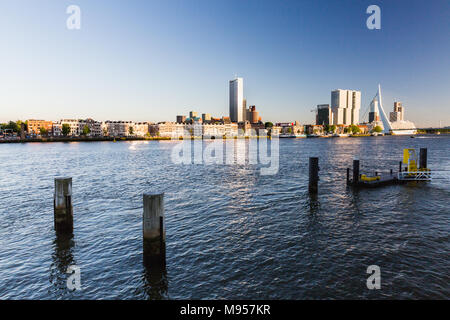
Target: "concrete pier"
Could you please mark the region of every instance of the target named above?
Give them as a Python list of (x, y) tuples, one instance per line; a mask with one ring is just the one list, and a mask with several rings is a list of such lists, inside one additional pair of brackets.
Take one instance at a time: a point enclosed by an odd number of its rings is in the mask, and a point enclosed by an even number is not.
[(65, 178), (55, 178), (54, 203), (54, 224), (55, 230), (59, 233), (73, 233), (73, 217), (72, 194), (72, 177), (67, 177)]
[(319, 158), (317, 157), (310, 157), (309, 160), (309, 192), (312, 193), (317, 193), (318, 191), (318, 183), (319, 177), (318, 173), (319, 169)]
[(143, 246), (144, 262), (148, 262), (155, 259), (165, 260), (165, 237), (164, 214), (164, 193), (159, 194), (143, 194)]

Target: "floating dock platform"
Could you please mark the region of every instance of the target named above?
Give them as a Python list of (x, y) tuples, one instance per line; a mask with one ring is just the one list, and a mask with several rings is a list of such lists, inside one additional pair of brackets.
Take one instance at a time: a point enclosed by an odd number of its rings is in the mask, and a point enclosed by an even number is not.
[(383, 175), (377, 175), (378, 179), (370, 181), (367, 181), (359, 179), (355, 182), (351, 179), (347, 180), (347, 185), (354, 186), (352, 187), (367, 188), (373, 188), (391, 185), (403, 184), (407, 182), (406, 181), (398, 179), (397, 175), (393, 174), (385, 174)]
[[(373, 188), (391, 185), (405, 184), (412, 181), (431, 181), (432, 177), (431, 172), (427, 167), (427, 148), (420, 148), (420, 165), (417, 167), (418, 160), (414, 149), (404, 149), (404, 160), (399, 162), (399, 166), (398, 173), (394, 173), (392, 169), (387, 173), (379, 174), (377, 171), (373, 177), (369, 177), (363, 174), (360, 174), (360, 160), (353, 160), (353, 173), (351, 177), (350, 173), (351, 169), (347, 167), (347, 185), (359, 188)], [(402, 168), (402, 164), (406, 164), (407, 166), (403, 172)]]

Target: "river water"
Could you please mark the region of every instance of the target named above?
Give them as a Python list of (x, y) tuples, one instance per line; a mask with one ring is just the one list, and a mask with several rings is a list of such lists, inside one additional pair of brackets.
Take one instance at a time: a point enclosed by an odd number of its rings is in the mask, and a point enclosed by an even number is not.
[[(450, 207), (450, 155), (450, 137), (381, 137), (318, 139), (280, 139), (279, 144), (279, 169), (276, 175), (260, 175), (259, 165), (245, 164), (174, 164), (171, 160), (172, 150), (180, 141), (2, 144), (0, 150), (0, 299), (245, 299), (369, 299), (450, 298)], [(360, 158), (362, 173), (397, 171), (403, 148), (428, 148), (428, 167), (441, 172), (443, 178), (416, 185), (391, 186), (370, 190), (353, 190), (345, 185), (346, 168), (350, 167), (354, 158)], [(148, 192), (165, 192), (166, 240), (166, 266), (143, 267), (142, 258), (142, 194)], [(54, 180), (58, 176), (73, 176), (74, 237), (57, 238), (53, 226), (53, 202)], [(319, 195), (315, 198), (307, 193), (309, 156), (318, 156), (320, 163)], [(80, 266), (81, 290), (71, 291), (66, 286), (68, 265)], [(369, 265), (378, 265), (381, 271), (381, 290), (369, 290), (366, 285)]]

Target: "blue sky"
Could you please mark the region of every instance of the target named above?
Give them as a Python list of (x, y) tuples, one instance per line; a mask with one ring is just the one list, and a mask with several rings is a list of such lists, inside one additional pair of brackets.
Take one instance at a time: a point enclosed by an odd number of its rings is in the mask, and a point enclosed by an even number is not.
[[(151, 1), (87, 0), (1, 0), (0, 37), (2, 44), (0, 52), (0, 120), (36, 118), (53, 120), (91, 117), (99, 120), (174, 121), (177, 114), (186, 114), (191, 110), (210, 113), (214, 116), (228, 115), (228, 82), (236, 74), (244, 78), (244, 93), (249, 105), (256, 105), (264, 120), (312, 122), (314, 118), (313, 110), (317, 104), (330, 103), (330, 91), (337, 88), (362, 90), (362, 114), (376, 92), (378, 83), (382, 84), (384, 108), (391, 110), (394, 99), (402, 101), (406, 109), (406, 118), (421, 126), (450, 125), (450, 0), (417, 1), (313, 0), (309, 1), (217, 0)], [(67, 30), (66, 25), (66, 7), (73, 3), (81, 8), (81, 30)], [(368, 30), (366, 26), (366, 9), (371, 3), (381, 7), (381, 30)]]

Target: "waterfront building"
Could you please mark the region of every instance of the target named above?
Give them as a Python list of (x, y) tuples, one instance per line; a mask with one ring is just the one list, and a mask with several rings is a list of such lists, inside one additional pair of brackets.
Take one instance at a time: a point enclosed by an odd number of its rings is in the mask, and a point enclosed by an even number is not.
[(186, 120), (186, 116), (182, 115), (177, 115), (176, 118), (176, 122), (179, 123), (184, 123)]
[(333, 119), (332, 124), (338, 125), (339, 124), (350, 125), (359, 123), (359, 115), (361, 104), (361, 92), (353, 90), (346, 90), (338, 89), (331, 92), (331, 109), (333, 115)]
[(52, 131), (51, 129), (52, 136), (59, 137), (57, 136), (62, 136), (62, 126), (60, 122), (53, 122), (52, 125)]
[(231, 122), (240, 122), (244, 121), (245, 113), (244, 101), (243, 92), (243, 78), (237, 78), (230, 81), (229, 84), (229, 110), (230, 118)]
[(253, 130), (255, 130), (258, 135), (262, 135), (261, 132), (261, 130), (265, 130), (265, 124), (260, 121), (256, 122), (258, 123), (252, 123), (251, 125)]
[(203, 133), (203, 126), (201, 122), (193, 122), (195, 123), (187, 124), (186, 123), (185, 129), (189, 134), (190, 136), (195, 137), (202, 137)]
[(209, 137), (218, 137), (229, 136), (227, 137), (237, 136), (238, 132), (238, 124), (234, 123), (209, 123), (203, 124), (199, 122), (195, 123), (182, 124), (171, 122), (160, 122), (162, 123), (152, 124), (149, 125), (149, 131), (152, 136), (155, 136), (171, 138), (178, 138), (187, 136), (202, 137), (202, 136)]
[(225, 128), (225, 136), (229, 137), (233, 137), (238, 135), (238, 124), (236, 123), (226, 123), (228, 124), (223, 124)]
[(192, 111), (189, 112), (189, 117), (190, 119), (197, 118), (198, 116), (198, 112)]
[(360, 133), (361, 134), (365, 134), (369, 133), (369, 127), (370, 126), (366, 125), (360, 124), (362, 125), (357, 125), (357, 126), (360, 130), (359, 134)]
[(137, 122), (135, 123), (134, 124), (134, 135), (140, 137), (144, 137), (148, 135), (149, 133), (149, 123), (147, 122)]
[(253, 105), (249, 107), (248, 110), (246, 108), (246, 120), (253, 124), (257, 123), (259, 120), (259, 114), (257, 110), (256, 112), (256, 106)]
[(305, 127), (306, 134), (313, 135), (322, 135), (325, 133), (324, 126), (325, 125), (306, 125)]
[(394, 102), (394, 108), (393, 112), (390, 112), (390, 122), (393, 122), (400, 121), (404, 120), (404, 110), (401, 102)]
[(331, 108), (329, 104), (322, 104), (317, 106), (317, 107), (316, 125), (329, 125), (333, 124), (333, 120)]
[(52, 128), (53, 122), (51, 121), (41, 120), (29, 119), (27, 123), (28, 123), (28, 133), (31, 134), (36, 135), (40, 135), (41, 128), (45, 130), (50, 134), (52, 133)]
[(223, 116), (221, 120), (221, 122), (225, 124), (230, 123), (231, 123), (230, 117), (225, 117)]
[(251, 135), (252, 124), (247, 120), (243, 121), (238, 123), (238, 130), (241, 130), (245, 136), (247, 136)]
[(277, 126), (275, 125), (270, 128), (271, 135), (280, 135), (282, 131), (282, 127), (281, 126)]
[(103, 136), (109, 136), (108, 128), (108, 124), (107, 123), (103, 121), (104, 122), (101, 122), (102, 137)]
[(200, 123), (202, 122), (202, 118), (198, 117), (199, 116), (195, 116), (193, 117), (185, 118), (187, 119), (183, 122), (187, 124)]
[(101, 122), (96, 121), (92, 119), (89, 118), (85, 120), (79, 120), (78, 122), (79, 130), (78, 128), (79, 135), (83, 134), (84, 127), (86, 126), (88, 127), (90, 132), (86, 135), (89, 136), (101, 136), (103, 135), (102, 130), (102, 126)]
[(211, 115), (208, 113), (203, 113), (202, 116), (202, 121), (203, 123), (210, 122), (211, 120)]
[(202, 132), (204, 137), (207, 138), (214, 137), (218, 138), (222, 138), (224, 136), (229, 137), (233, 137), (238, 135), (238, 128), (239, 128), (238, 124), (234, 123), (228, 123), (226, 124), (222, 123), (218, 123), (214, 124), (210, 123), (211, 124), (203, 124), (202, 127)]
[(60, 122), (62, 127), (65, 124), (69, 125), (70, 129), (70, 132), (67, 134), (70, 136), (79, 136), (80, 134), (79, 120), (75, 119), (61, 119)]
[(375, 97), (370, 104), (369, 115), (369, 123), (375, 122), (379, 122), (380, 120), (380, 115), (378, 107), (378, 101)]
[(161, 123), (154, 124), (150, 124), (149, 127), (149, 131), (150, 135), (157, 137), (175, 138), (184, 137), (186, 134), (186, 128), (187, 124), (182, 123), (168, 122), (159, 122)]
[(215, 123), (221, 123), (223, 122), (221, 118), (219, 118), (211, 117), (210, 123), (214, 124)]
[(220, 138), (225, 134), (225, 126), (221, 124), (215, 124), (209, 123), (211, 124), (203, 124), (202, 131), (203, 129), (203, 135), (205, 138), (209, 138), (213, 137)]
[(298, 121), (296, 121), (292, 123), (276, 123), (275, 126), (278, 126), (282, 128), (281, 130), (281, 134), (290, 135), (288, 134), (295, 135), (301, 135), (305, 133), (305, 126), (300, 124)]
[(390, 129), (392, 134), (397, 135), (409, 134), (413, 134), (417, 133), (416, 127), (414, 123), (410, 121), (404, 120), (404, 108), (401, 102), (394, 102), (394, 111), (390, 113)]
[[(108, 136), (117, 137), (125, 137), (134, 135), (134, 123), (131, 121), (111, 121), (107, 120), (103, 126), (102, 132), (106, 126), (106, 131)], [(129, 131), (133, 131), (133, 135), (131, 132)]]

